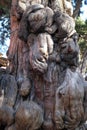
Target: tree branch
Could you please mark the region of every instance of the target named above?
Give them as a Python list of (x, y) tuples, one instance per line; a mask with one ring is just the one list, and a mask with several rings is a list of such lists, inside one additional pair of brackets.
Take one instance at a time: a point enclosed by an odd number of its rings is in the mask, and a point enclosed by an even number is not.
[(82, 0), (76, 0), (76, 5), (73, 15), (74, 18), (78, 16), (79, 11), (82, 3)]

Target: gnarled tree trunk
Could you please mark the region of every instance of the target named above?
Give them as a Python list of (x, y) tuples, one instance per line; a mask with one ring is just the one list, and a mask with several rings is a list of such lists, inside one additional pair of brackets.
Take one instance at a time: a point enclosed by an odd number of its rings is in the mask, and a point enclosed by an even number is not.
[[(13, 99), (14, 100), (13, 104), (8, 103), (8, 107), (4, 108), (3, 112), (6, 111), (9, 116), (10, 124), (5, 119), (5, 123), (6, 130), (34, 130), (38, 129), (43, 130), (53, 130), (74, 129), (78, 128), (79, 129), (84, 126), (85, 127), (84, 123), (82, 124), (80, 123), (85, 121), (84, 114), (86, 118), (86, 105), (84, 110), (84, 103), (86, 104), (85, 94), (84, 92), (86, 89), (87, 84), (86, 83), (78, 72), (75, 71), (78, 66), (78, 58), (79, 48), (77, 43), (78, 37), (75, 28), (75, 23), (72, 17), (71, 18), (72, 12), (72, 8), (67, 8), (71, 6), (66, 6), (66, 3), (72, 4), (69, 1), (63, 0), (62, 1), (58, 0), (52, 0), (54, 1), (48, 0), (12, 0), (11, 17), (11, 31), (12, 29), (10, 46), (8, 52), (9, 66), (8, 68), (10, 75), (14, 75), (16, 82), (14, 88), (15, 95)], [(12, 108), (12, 112), (10, 115), (9, 110)], [(0, 110), (2, 112), (3, 106)], [(2, 122), (3, 124), (3, 118), (1, 118)], [(7, 95), (10, 93), (10, 89)], [(9, 109), (9, 105), (12, 107)], [(3, 117), (2, 113), (0, 117)], [(79, 90), (79, 85), (80, 87), (81, 90)], [(69, 15), (67, 14), (69, 10)], [(62, 4), (62, 7), (59, 6)]]

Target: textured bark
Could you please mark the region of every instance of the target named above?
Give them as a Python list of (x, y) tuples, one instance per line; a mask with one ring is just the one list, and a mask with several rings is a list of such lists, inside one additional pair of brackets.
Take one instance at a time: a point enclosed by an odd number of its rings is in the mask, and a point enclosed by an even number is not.
[[(75, 29), (75, 23), (72, 17), (65, 13), (67, 11), (63, 6), (63, 10), (62, 10), (58, 1), (50, 1), (52, 0), (47, 1), (33, 0), (27, 0), (27, 4), (25, 0), (21, 0), (17, 1), (13, 0), (12, 2), (11, 17), (11, 28), (13, 33), (11, 35), (11, 41), (10, 46), (8, 52), (9, 65), (8, 69), (10, 73), (8, 77), (5, 81), (5, 84), (3, 82), (4, 80), (2, 75), (1, 78), (1, 83), (2, 83), (8, 87), (8, 88), (4, 97), (3, 91), (6, 91), (2, 86), (1, 89), (2, 94), (1, 99), (1, 113), (2, 111), (2, 105), (4, 101), (3, 111), (5, 111), (9, 118), (8, 122), (6, 118), (1, 118), (2, 126), (5, 119), (5, 130), (36, 130), (34, 129), (43, 130), (59, 130), (68, 129), (66, 130), (75, 129), (80, 129), (81, 126), (83, 126), (87, 116), (84, 116), (84, 113), (86, 113), (86, 92), (84, 93), (85, 89), (86, 91), (87, 83), (79, 73), (76, 72), (76, 68), (78, 67), (78, 60), (79, 48), (77, 43), (78, 39), (78, 36)], [(12, 80), (7, 80), (13, 74), (16, 80), (14, 84), (17, 85), (10, 86), (12, 84)], [(2, 112), (0, 117), (4, 117), (3, 116)], [(9, 86), (8, 86), (7, 82), (10, 82)], [(6, 96), (7, 100), (5, 101)], [(22, 5), (24, 6), (22, 9)], [(12, 109), (13, 111), (9, 110)], [(80, 123), (83, 122), (83, 124)]]
[(16, 101), (17, 91), (18, 89), (16, 81), (14, 77), (14, 76), (9, 75), (4, 69), (0, 69), (2, 70), (0, 73), (0, 122), (2, 125), (6, 125), (8, 126), (14, 123), (14, 112), (15, 114), (14, 109), (14, 108)]
[[(79, 73), (75, 72), (74, 73), (67, 69), (64, 81), (61, 85), (62, 86), (59, 86), (56, 92), (56, 102), (55, 113), (55, 117), (57, 128), (64, 129), (62, 128), (70, 129), (74, 129), (76, 128), (79, 123), (80, 125), (80, 118), (82, 122), (82, 118), (84, 121), (84, 108), (82, 102), (84, 99), (83, 100), (84, 94), (84, 86), (83, 82), (82, 77)], [(78, 84), (79, 82), (79, 86)], [(79, 106), (80, 104), (80, 108)]]

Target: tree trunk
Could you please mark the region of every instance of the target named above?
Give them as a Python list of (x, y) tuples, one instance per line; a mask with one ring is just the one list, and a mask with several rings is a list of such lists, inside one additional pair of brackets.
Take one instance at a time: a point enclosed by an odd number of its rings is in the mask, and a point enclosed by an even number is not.
[[(6, 130), (36, 130), (34, 129), (41, 130), (54, 130), (61, 129), (61, 130), (70, 128), (73, 129), (79, 128), (80, 126), (79, 122), (83, 122), (83, 100), (84, 96), (83, 91), (84, 93), (83, 83), (80, 85), (79, 81), (80, 82), (83, 80), (79, 73), (75, 72), (78, 65), (78, 56), (79, 48), (77, 42), (77, 34), (75, 28), (75, 24), (73, 18), (68, 15), (62, 11), (61, 6), (59, 11), (59, 4), (54, 2), (58, 0), (51, 1), (51, 0), (45, 2), (44, 0), (37, 0), (27, 1), (27, 10), (25, 7), (25, 1), (20, 0), (20, 2), (17, 0), (12, 0), (11, 15), (11, 39), (10, 46), (8, 51), (9, 67), (8, 66), (9, 73), (15, 77), (17, 84), (17, 90), (16, 101), (12, 107), (15, 112), (14, 115), (14, 120), (13, 124), (7, 124)], [(79, 84), (82, 89), (80, 93), (78, 88)], [(19, 3), (24, 6), (23, 8), (19, 7)], [(55, 9), (56, 6), (56, 11)], [(75, 92), (76, 89), (76, 94)]]
[(11, 13), (11, 33), (10, 42), (10, 46), (7, 54), (8, 56), (9, 61), (10, 65), (9, 63), (9, 69), (10, 73), (15, 75), (17, 77), (19, 67), (19, 65), (21, 70), (22, 67), (22, 63), (19, 62), (22, 62), (22, 56), (23, 58), (22, 54), (23, 42), (18, 38), (18, 34), (19, 22), (16, 16), (17, 12), (15, 11), (17, 11), (17, 7), (18, 3), (17, 0), (13, 0), (12, 2)]
[(76, 0), (76, 5), (73, 15), (74, 18), (78, 17), (78, 16), (82, 2), (82, 0)]

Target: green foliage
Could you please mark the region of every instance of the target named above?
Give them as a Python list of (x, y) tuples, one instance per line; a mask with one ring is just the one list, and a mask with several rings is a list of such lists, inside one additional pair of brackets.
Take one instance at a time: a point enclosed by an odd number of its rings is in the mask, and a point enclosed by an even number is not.
[(0, 16), (5, 15), (3, 14), (8, 14), (9, 12), (8, 8), (4, 6), (0, 5)]
[(80, 59), (81, 57), (80, 62), (80, 69), (82, 74), (85, 75), (86, 72), (87, 74), (87, 21), (85, 21), (85, 22), (80, 19), (82, 18), (78, 18), (77, 20), (76, 18), (76, 29), (80, 37), (79, 38), (80, 54)]
[(1, 0), (0, 3), (0, 17), (4, 15), (5, 15), (9, 14), (11, 6), (11, 0)]
[(77, 26), (81, 26), (85, 24), (85, 20), (84, 22), (79, 16), (76, 20), (76, 24)]
[(77, 18), (79, 19), (76, 19), (76, 29), (80, 37), (79, 38), (79, 44), (81, 52), (82, 56), (83, 55), (85, 50), (87, 50), (87, 21), (82, 21), (81, 18)]

